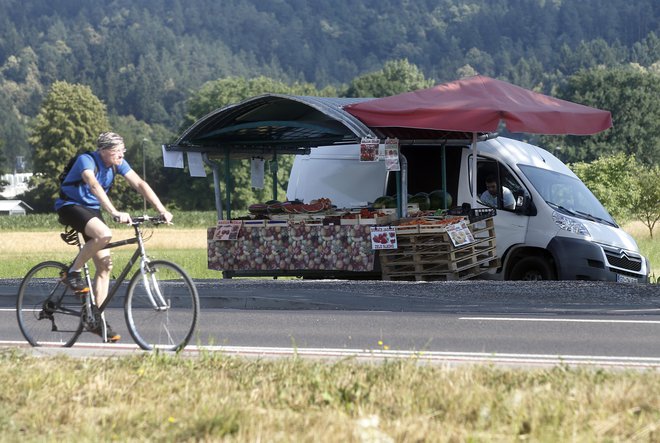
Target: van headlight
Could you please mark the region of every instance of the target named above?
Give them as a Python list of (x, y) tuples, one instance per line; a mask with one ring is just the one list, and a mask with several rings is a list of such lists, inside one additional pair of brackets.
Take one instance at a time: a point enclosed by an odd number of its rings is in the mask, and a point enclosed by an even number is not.
[(588, 230), (584, 224), (577, 220), (571, 217), (566, 216), (555, 211), (553, 211), (552, 216), (554, 221), (560, 229), (577, 234), (583, 235), (588, 237), (590, 234)]

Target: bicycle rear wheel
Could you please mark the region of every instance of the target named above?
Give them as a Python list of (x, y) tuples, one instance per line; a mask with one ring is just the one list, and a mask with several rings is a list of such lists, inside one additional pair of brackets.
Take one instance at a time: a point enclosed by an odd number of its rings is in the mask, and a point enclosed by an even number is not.
[(199, 303), (197, 290), (191, 278), (176, 264), (161, 260), (156, 260), (149, 263), (145, 274), (139, 271), (134, 275), (130, 282), (125, 301), (125, 316), (128, 329), (135, 342), (143, 349), (148, 350), (159, 349), (175, 351), (183, 349), (189, 342), (195, 329), (199, 314)]
[(26, 340), (33, 346), (60, 346), (69, 347), (73, 345), (82, 331), (81, 312), (81, 299), (61, 281), (61, 273), (66, 272), (67, 268), (65, 264), (52, 261), (47, 261), (34, 266), (25, 276), (19, 288), (16, 311), (19, 327)]

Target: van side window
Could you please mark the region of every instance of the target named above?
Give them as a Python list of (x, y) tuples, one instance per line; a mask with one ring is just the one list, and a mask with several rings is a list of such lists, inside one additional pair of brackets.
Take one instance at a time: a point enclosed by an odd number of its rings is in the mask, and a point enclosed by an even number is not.
[(477, 195), (478, 201), (486, 206), (497, 208), (499, 210), (507, 210), (512, 211), (516, 209), (516, 203), (517, 197), (523, 195), (523, 187), (507, 168), (493, 160), (479, 159), (477, 167)]

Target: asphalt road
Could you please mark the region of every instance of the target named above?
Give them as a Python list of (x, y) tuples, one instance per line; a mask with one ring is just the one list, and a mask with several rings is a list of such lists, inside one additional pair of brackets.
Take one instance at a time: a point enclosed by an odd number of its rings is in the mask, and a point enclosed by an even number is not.
[[(227, 352), (260, 356), (297, 354), (324, 357), (386, 358), (420, 356), (430, 360), (446, 362), (479, 361), (519, 364), (548, 364), (567, 363), (660, 368), (660, 285), (647, 285), (583, 282), (505, 282), (483, 281), (449, 282), (386, 282), (271, 280), (230, 280), (197, 281), (203, 309), (195, 343)], [(21, 346), (23, 341), (15, 321), (13, 307), (18, 281), (2, 281), (0, 285), (0, 345)], [(107, 312), (108, 321), (125, 337), (123, 346), (99, 345), (98, 338), (86, 333), (74, 348), (119, 352), (135, 352), (123, 320), (120, 299)]]

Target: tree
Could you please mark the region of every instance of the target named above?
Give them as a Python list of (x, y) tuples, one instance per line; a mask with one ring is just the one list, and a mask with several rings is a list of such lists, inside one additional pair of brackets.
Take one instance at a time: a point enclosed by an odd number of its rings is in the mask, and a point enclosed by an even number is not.
[(638, 160), (647, 165), (660, 164), (660, 127), (657, 123), (660, 119), (660, 74), (638, 67), (632, 67), (607, 69), (602, 68), (581, 72), (569, 78), (567, 87), (560, 94), (560, 98), (612, 112), (613, 127), (606, 131), (589, 137), (578, 137), (574, 136), (545, 138), (548, 142), (565, 147), (566, 158), (570, 161), (591, 161), (602, 156), (607, 156), (622, 152), (629, 156), (634, 155)]
[(585, 184), (599, 200), (613, 217), (620, 221), (625, 221), (633, 217), (635, 200), (640, 193), (639, 188), (639, 183), (636, 177), (639, 170), (639, 166), (634, 156), (630, 156), (620, 153), (615, 155), (602, 157), (590, 163), (581, 162), (569, 165), (572, 170)]
[(348, 97), (384, 97), (406, 92), (427, 88), (433, 86), (433, 80), (427, 80), (419, 68), (415, 65), (410, 63), (405, 59), (401, 60), (395, 60), (386, 62), (381, 70), (366, 74), (356, 78), (351, 82), (346, 94)]
[(653, 231), (655, 226), (660, 220), (660, 166), (655, 165), (652, 167), (641, 167), (635, 175), (635, 180), (637, 184), (639, 191), (632, 199), (633, 214), (640, 219), (646, 225), (649, 230), (650, 237), (653, 238)]
[(33, 170), (35, 174), (32, 185), (37, 186), (29, 195), (33, 200), (30, 204), (37, 211), (51, 211), (53, 202), (58, 193), (59, 185), (57, 177), (67, 163), (76, 153), (95, 148), (95, 143), (99, 134), (110, 129), (104, 104), (94, 95), (89, 87), (60, 81), (53, 83), (33, 123), (29, 140), (34, 149), (33, 160)]
[[(5, 156), (4, 157), (3, 149), (2, 149), (4, 144), (2, 139), (0, 139), (0, 175), (2, 175), (8, 172), (7, 164), (7, 160)], [(6, 181), (0, 179), (0, 192), (4, 191), (4, 187), (8, 184)]]

